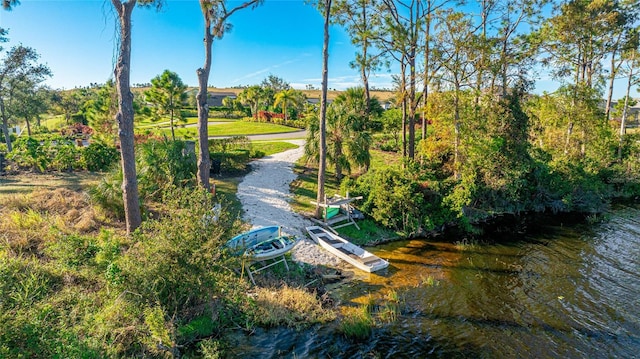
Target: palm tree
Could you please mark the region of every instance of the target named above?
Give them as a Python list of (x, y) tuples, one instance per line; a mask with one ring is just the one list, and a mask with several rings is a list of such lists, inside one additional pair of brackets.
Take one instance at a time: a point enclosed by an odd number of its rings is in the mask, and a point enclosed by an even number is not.
[(301, 105), (304, 100), (304, 95), (302, 92), (292, 89), (288, 89), (280, 91), (276, 94), (274, 104), (274, 108), (282, 104), (282, 110), (284, 114), (284, 120), (286, 121), (288, 118), (288, 107), (291, 103), (297, 107)]
[[(327, 159), (334, 166), (336, 178), (341, 180), (345, 169), (349, 174), (354, 166), (367, 170), (370, 163), (370, 152), (371, 138), (370, 134), (366, 129), (369, 118), (368, 110), (373, 114), (380, 114), (382, 109), (376, 98), (369, 101), (369, 107), (367, 104), (365, 90), (361, 88), (350, 88), (338, 96), (328, 108), (326, 133), (327, 141)], [(311, 126), (308, 130), (308, 138), (305, 147), (305, 153), (308, 160), (315, 161), (319, 159), (320, 149), (318, 145), (320, 133), (318, 126)]]
[(238, 98), (241, 103), (249, 105), (252, 113), (253, 117), (257, 119), (258, 109), (260, 104), (264, 99), (264, 91), (262, 87), (258, 85), (255, 85), (244, 89), (238, 96)]

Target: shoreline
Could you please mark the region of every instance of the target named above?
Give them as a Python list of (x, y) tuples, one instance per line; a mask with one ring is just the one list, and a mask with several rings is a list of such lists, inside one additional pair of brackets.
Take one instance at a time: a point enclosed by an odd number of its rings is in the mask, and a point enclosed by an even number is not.
[(298, 177), (293, 171), (294, 164), (304, 153), (304, 140), (287, 140), (300, 147), (255, 160), (250, 163), (252, 169), (242, 180), (238, 185), (237, 196), (242, 206), (242, 219), (252, 225), (252, 229), (264, 226), (281, 226), (284, 233), (297, 236), (299, 240), (291, 252), (293, 261), (315, 265), (321, 265), (342, 268), (342, 261), (324, 250), (308, 238), (305, 227), (315, 225), (312, 221), (293, 211), (289, 203), (293, 197), (290, 191), (290, 184)]

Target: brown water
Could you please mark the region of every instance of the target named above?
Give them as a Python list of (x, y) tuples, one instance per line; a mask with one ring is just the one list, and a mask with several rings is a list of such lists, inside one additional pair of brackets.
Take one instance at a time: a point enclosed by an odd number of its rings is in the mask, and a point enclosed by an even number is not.
[(488, 239), (489, 243), (462, 248), (451, 243), (455, 237), (438, 242), (415, 240), (398, 242), (374, 248), (373, 252), (391, 262), (390, 268), (378, 274), (356, 273), (355, 279), (334, 292), (346, 307), (383, 297), (392, 290), (401, 296), (401, 312), (396, 321), (376, 328), (369, 341), (357, 342), (346, 339), (336, 332), (334, 324), (303, 331), (280, 329), (258, 332), (253, 336), (237, 338), (235, 354), (240, 357), (273, 358), (286, 357), (308, 358), (421, 358), (425, 357), (542, 358), (640, 358), (640, 212), (639, 208), (623, 207), (612, 212), (608, 221), (594, 225), (549, 223), (527, 233)]

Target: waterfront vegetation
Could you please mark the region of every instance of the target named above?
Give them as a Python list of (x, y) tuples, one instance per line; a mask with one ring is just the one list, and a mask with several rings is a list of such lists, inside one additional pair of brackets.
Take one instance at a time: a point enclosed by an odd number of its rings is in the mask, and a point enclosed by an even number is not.
[[(294, 147), (288, 142), (249, 141), (245, 136), (208, 141), (212, 159), (220, 162), (221, 176), (214, 177), (215, 197), (195, 184), (195, 155), (184, 141), (170, 141), (165, 137), (142, 132), (137, 139), (137, 168), (144, 220), (140, 229), (128, 237), (123, 225), (122, 176), (112, 146), (100, 141), (81, 149), (66, 138), (46, 133), (16, 141), (13, 152), (6, 154), (8, 172), (18, 175), (3, 177), (0, 200), (0, 273), (1, 279), (0, 356), (21, 356), (109, 357), (225, 353), (225, 333), (231, 330), (251, 331), (255, 327), (289, 326), (297, 328), (338, 320), (336, 329), (352, 340), (364, 340), (377, 328), (396, 320), (402, 308), (401, 294), (395, 293), (340, 311), (306, 285), (321, 282), (315, 269), (294, 263), (290, 272), (276, 266), (258, 279), (258, 286), (251, 286), (242, 271), (243, 263), (225, 254), (220, 245), (245, 228), (240, 221), (242, 209), (235, 195), (239, 179), (247, 170), (247, 161)], [(536, 141), (513, 141), (523, 128), (530, 128), (539, 108), (528, 104), (526, 117), (516, 104), (507, 105), (503, 119), (517, 133), (488, 139), (481, 136), (487, 128), (467, 128), (467, 142), (462, 143), (468, 167), (459, 167), (461, 178), (455, 179), (451, 142), (437, 140), (447, 133), (446, 113), (442, 113), (442, 124), (430, 126), (427, 138), (420, 143), (419, 162), (404, 159), (392, 133), (377, 132), (371, 138), (368, 168), (342, 161), (344, 172), (341, 179), (334, 165), (329, 167), (325, 193), (364, 197), (357, 204), (367, 217), (357, 230), (352, 225), (339, 231), (359, 244), (373, 244), (404, 237), (435, 233), (443, 227), (455, 226), (474, 234), (497, 215), (542, 211), (598, 213), (612, 198), (637, 196), (635, 135), (627, 134), (622, 161), (615, 161), (616, 147), (610, 128), (596, 124), (603, 147), (580, 154), (580, 147), (564, 155), (565, 142), (556, 138), (562, 129), (552, 123), (539, 123), (535, 138), (544, 138), (545, 150)], [(292, 183), (294, 211), (311, 215), (317, 189), (317, 169), (310, 154), (296, 165), (297, 180)], [(471, 238), (461, 238), (455, 247), (459, 252), (472, 251), (481, 245)], [(222, 203), (223, 211), (217, 222), (210, 221), (214, 200)], [(424, 277), (419, 285), (437, 288), (434, 277)], [(74, 137), (87, 132), (83, 126), (74, 126)], [(105, 171), (95, 174), (89, 168)]]
[[(252, 286), (242, 270), (248, 264), (224, 251), (224, 242), (249, 227), (241, 221), (243, 209), (235, 195), (240, 175), (246, 174), (248, 161), (291, 148), (286, 142), (251, 142), (247, 135), (287, 133), (306, 128), (305, 156), (294, 168), (299, 177), (292, 185), (294, 210), (311, 216), (317, 209), (310, 201), (335, 194), (363, 197), (356, 205), (366, 216), (359, 231), (347, 226), (340, 232), (359, 244), (373, 244), (396, 239), (431, 236), (453, 226), (464, 234), (452, 249), (470, 254), (483, 244), (472, 238), (498, 218), (539, 212), (578, 213), (595, 219), (616, 199), (636, 200), (640, 195), (640, 134), (628, 128), (629, 90), (638, 84), (638, 17), (635, 2), (581, 1), (559, 2), (548, 19), (541, 18), (544, 1), (526, 2), (514, 17), (512, 3), (480, 3), (483, 23), (445, 2), (413, 2), (404, 10), (413, 15), (406, 19), (394, 1), (368, 2), (342, 1), (332, 10), (328, 1), (323, 4), (327, 30), (331, 21), (344, 26), (360, 51), (354, 64), (364, 85), (331, 94), (332, 103), (320, 109), (306, 93), (273, 75), (214, 104), (206, 90), (210, 66), (198, 70), (202, 97), (186, 87), (173, 72), (174, 86), (155, 78), (152, 88), (139, 88), (120, 102), (117, 95), (131, 92), (125, 57), (119, 56), (115, 80), (71, 90), (51, 90), (41, 85), (52, 73), (33, 49), (19, 45), (5, 51), (0, 62), (0, 103), (4, 141), (0, 148), (0, 301), (0, 357), (62, 357), (66, 358), (224, 356), (226, 333), (235, 330), (251, 333), (255, 327), (289, 326), (297, 329), (338, 319), (337, 330), (353, 340), (366, 340), (377, 327), (396, 321), (402, 310), (402, 293), (395, 292), (338, 310), (323, 293), (321, 269), (293, 262), (289, 271), (275, 265)], [(215, 23), (215, 34), (207, 27), (205, 41), (208, 47), (228, 29), (226, 17), (261, 1), (250, 0), (229, 11), (224, 2), (204, 2), (219, 8), (202, 7), (207, 26)], [(401, 70), (393, 77), (395, 89), (383, 99), (370, 92), (368, 76), (388, 62)], [(531, 71), (538, 60), (550, 67), (560, 86), (554, 93), (533, 94)], [(626, 98), (612, 111), (613, 81), (627, 76)], [(438, 291), (439, 282), (429, 275), (415, 285)], [(209, 189), (209, 159), (213, 165), (215, 191)], [(27, 127), (19, 136), (9, 133), (9, 125)], [(126, 50), (130, 34), (122, 34), (119, 43)], [(168, 98), (161, 91), (170, 87), (180, 89)], [(117, 5), (134, 7), (137, 1), (113, 2)], [(123, 32), (125, 27), (124, 11), (117, 11)], [(0, 43), (6, 42), (7, 30), (0, 28)], [(18, 5), (18, 1), (3, 1), (5, 9)], [(602, 60), (611, 58), (612, 64), (608, 74)], [(197, 134), (197, 127), (207, 125), (208, 133)], [(612, 84), (605, 96), (604, 83)], [(212, 210), (220, 202), (221, 213)]]
[[(251, 287), (241, 271), (242, 265), (238, 259), (225, 254), (221, 245), (244, 227), (238, 220), (241, 209), (235, 195), (238, 181), (237, 177), (216, 179), (216, 197), (188, 184), (181, 174), (194, 172), (195, 156), (188, 167), (177, 166), (177, 160), (161, 167), (150, 151), (152, 147), (166, 159), (175, 159), (182, 154), (181, 147), (168, 142), (150, 141), (139, 150), (148, 152), (140, 155), (140, 182), (145, 201), (145, 224), (132, 236), (127, 236), (123, 228), (121, 205), (109, 205), (110, 201), (123, 201), (113, 191), (118, 191), (118, 180), (109, 185), (111, 175), (99, 175), (100, 179), (89, 173), (8, 176), (2, 179), (3, 194), (0, 198), (0, 291), (2, 295), (0, 321), (0, 357), (34, 356), (39, 357), (117, 357), (143, 355), (164, 356), (170, 353), (200, 353), (231, 329), (250, 330), (254, 327), (283, 325), (301, 327), (333, 320), (336, 314), (329, 308), (325, 308), (314, 292), (304, 288), (309, 269), (292, 264), (291, 272), (276, 269), (256, 287)], [(222, 203), (223, 211), (217, 221), (210, 220), (214, 201)], [(269, 144), (256, 151), (267, 154), (287, 146)], [(40, 176), (47, 176), (39, 184), (29, 180)], [(280, 286), (281, 281), (288, 281), (292, 286)], [(55, 180), (55, 189), (50, 187), (50, 180)], [(223, 344), (218, 350), (219, 355), (224, 349)]]

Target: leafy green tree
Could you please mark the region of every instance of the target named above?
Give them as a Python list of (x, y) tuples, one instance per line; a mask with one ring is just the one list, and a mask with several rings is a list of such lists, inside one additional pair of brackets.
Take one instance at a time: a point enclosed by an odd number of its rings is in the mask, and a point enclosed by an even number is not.
[(226, 116), (229, 116), (231, 113), (235, 108), (235, 104), (236, 100), (232, 98), (227, 96), (222, 99), (222, 105), (223, 105), (225, 109), (224, 110)]
[(404, 1), (382, 0), (380, 10), (383, 14), (383, 21), (384, 27), (382, 33), (386, 34), (379, 42), (379, 46), (383, 47), (401, 66), (401, 77), (400, 86), (403, 92), (403, 107), (407, 109), (403, 117), (408, 119), (408, 130), (407, 157), (413, 161), (415, 154), (415, 127), (416, 113), (424, 91), (418, 91), (418, 56), (421, 49), (420, 43), (422, 39), (422, 25), (427, 14), (422, 1)]
[(378, 0), (338, 0), (333, 8), (334, 20), (341, 25), (345, 26), (353, 44), (360, 48), (356, 55), (355, 61), (350, 63), (350, 66), (359, 70), (365, 93), (365, 100), (367, 104), (370, 98), (369, 83), (369, 76), (371, 72), (377, 70), (383, 64), (382, 59), (383, 52), (379, 50), (375, 53), (373, 45), (376, 38), (380, 36), (379, 32), (382, 28), (381, 18), (377, 8), (379, 5)]
[(54, 105), (56, 111), (63, 114), (67, 125), (71, 124), (71, 117), (80, 111), (83, 105), (83, 100), (82, 96), (81, 91), (77, 90), (57, 90), (53, 95), (52, 101)]
[(474, 45), (476, 36), (472, 31), (471, 20), (463, 13), (451, 11), (447, 11), (443, 20), (438, 24), (437, 31), (438, 46), (434, 51), (438, 52), (438, 57), (442, 59), (442, 65), (443, 71), (442, 80), (449, 84), (453, 97), (453, 122), (455, 138), (454, 143), (454, 176), (459, 177), (459, 170), (461, 163), (461, 135), (463, 123), (461, 96), (463, 89), (472, 85), (473, 75), (478, 71), (476, 67), (478, 52)]
[(174, 121), (175, 117), (181, 118), (180, 110), (187, 97), (185, 91), (187, 87), (182, 81), (178, 74), (169, 70), (165, 70), (162, 74), (155, 77), (151, 80), (152, 87), (145, 94), (146, 98), (155, 105), (159, 113), (164, 115), (168, 114), (170, 119), (170, 124), (172, 140), (175, 141)]
[(545, 55), (543, 63), (553, 65), (553, 74), (560, 79), (570, 78), (575, 86), (582, 83), (591, 89), (598, 85), (599, 77), (603, 70), (601, 61), (612, 52), (617, 38), (616, 34), (625, 21), (625, 17), (617, 8), (618, 2), (610, 1), (572, 0), (571, 1), (558, 3), (555, 9), (556, 15), (548, 19), (536, 35)]
[(272, 74), (270, 74), (261, 82), (260, 86), (264, 89), (271, 89), (275, 93), (285, 90), (287, 90), (291, 88), (290, 84), (284, 79), (279, 77)]
[(199, 145), (197, 179), (200, 185), (207, 190), (210, 188), (209, 179), (210, 162), (208, 145), (208, 120), (207, 91), (212, 58), (212, 47), (214, 38), (221, 39), (231, 26), (227, 19), (236, 12), (249, 7), (255, 7), (262, 3), (263, 0), (251, 0), (245, 1), (232, 8), (227, 7), (229, 1), (223, 0), (200, 0), (201, 11), (204, 18), (204, 36), (205, 58), (203, 66), (196, 71), (199, 85), (199, 89), (197, 97), (198, 113), (198, 141)]
[(286, 90), (291, 89), (290, 85), (287, 81), (282, 78), (272, 74), (269, 74), (260, 84), (262, 91), (262, 98), (266, 107), (269, 108), (274, 106), (275, 97), (277, 93)]
[(117, 125), (112, 121), (117, 111), (117, 102), (118, 104), (116, 89), (113, 81), (109, 80), (103, 85), (92, 88), (88, 95), (88, 99), (84, 102), (83, 109), (84, 113), (89, 125), (93, 128), (95, 132), (93, 136), (101, 141), (115, 145), (117, 137)]
[(11, 141), (8, 130), (10, 121), (14, 114), (10, 113), (10, 108), (16, 108), (12, 105), (19, 100), (20, 93), (28, 92), (32, 90), (47, 77), (51, 75), (49, 68), (45, 65), (37, 63), (39, 56), (35, 50), (29, 47), (18, 45), (9, 50), (5, 57), (0, 63), (0, 115), (2, 118), (2, 126), (8, 151), (12, 151)]
[(401, 130), (402, 122), (402, 114), (400, 109), (390, 109), (383, 112), (381, 118), (383, 125), (383, 129), (385, 133), (392, 133), (395, 143), (395, 147), (398, 148), (399, 146), (399, 134)]
[(32, 135), (31, 123), (33, 119), (37, 119), (39, 124), (40, 115), (46, 112), (49, 107), (49, 90), (45, 87), (35, 87), (32, 83), (24, 82), (18, 85), (15, 94), (15, 100), (12, 104), (10, 112), (12, 112), (16, 118), (22, 119), (26, 122), (28, 136)]
[(630, 99), (630, 91), (632, 87), (640, 84), (640, 77), (638, 68), (640, 68), (640, 27), (632, 32), (632, 36), (627, 50), (623, 55), (626, 65), (625, 70), (627, 74), (626, 94), (622, 110), (619, 135), (618, 156), (620, 161), (622, 158), (622, 148), (625, 140), (627, 119), (629, 106), (635, 105), (635, 101)]

